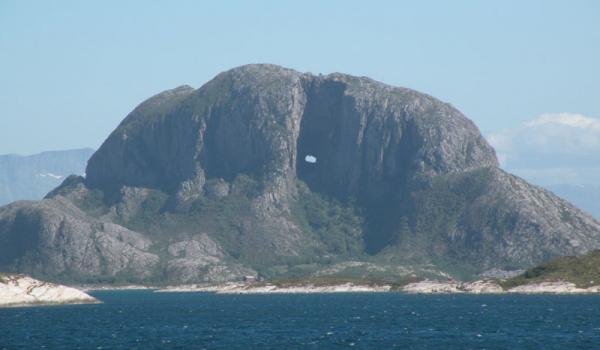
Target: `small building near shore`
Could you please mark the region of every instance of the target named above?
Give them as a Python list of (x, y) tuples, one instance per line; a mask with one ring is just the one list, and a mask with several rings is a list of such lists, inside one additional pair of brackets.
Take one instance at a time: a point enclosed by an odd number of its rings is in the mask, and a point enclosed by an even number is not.
[(244, 276), (243, 279), (244, 282), (249, 283), (256, 282), (258, 280), (257, 276), (247, 275), (248, 276)]

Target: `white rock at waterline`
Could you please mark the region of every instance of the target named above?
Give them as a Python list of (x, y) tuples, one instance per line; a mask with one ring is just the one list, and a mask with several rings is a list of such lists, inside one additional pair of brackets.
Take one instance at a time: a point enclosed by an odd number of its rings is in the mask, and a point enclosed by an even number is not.
[(530, 284), (523, 285), (511, 288), (507, 291), (510, 293), (537, 294), (575, 294), (592, 293), (596, 293), (600, 292), (600, 286), (593, 286), (586, 288), (578, 288), (574, 283), (568, 282), (563, 282), (559, 281), (557, 282), (545, 282)]
[(426, 294), (435, 293), (462, 293), (463, 291), (459, 289), (460, 284), (457, 282), (444, 282), (428, 280), (418, 282), (410, 283), (403, 287), (401, 291), (408, 293)]
[(310, 284), (294, 286), (278, 286), (273, 284), (257, 285), (238, 283), (227, 283), (229, 284), (207, 286), (195, 285), (172, 287), (168, 287), (155, 292), (211, 292), (219, 294), (295, 294), (318, 293), (331, 293), (364, 292), (386, 292), (391, 290), (391, 286), (387, 285), (371, 286), (373, 285), (362, 285), (350, 283), (323, 286)]
[(497, 283), (487, 280), (477, 280), (479, 281), (468, 282), (462, 283), (461, 288), (464, 292), (474, 294), (496, 294), (504, 292), (503, 288)]
[(504, 292), (501, 286), (493, 281), (485, 280), (481, 280), (470, 282), (446, 281), (439, 281), (426, 280), (418, 282), (410, 283), (402, 288), (402, 291), (408, 293), (428, 294), (437, 293), (458, 293), (481, 294), (496, 294)]
[(0, 307), (13, 306), (41, 305), (60, 304), (98, 303), (98, 300), (83, 292), (77, 289), (61, 285), (40, 281), (24, 275), (2, 275), (0, 278)]
[(545, 282), (523, 285), (512, 288), (506, 291), (496, 282), (488, 280), (481, 280), (472, 282), (438, 281), (425, 280), (420, 282), (410, 283), (402, 288), (402, 292), (426, 294), (437, 293), (458, 293), (481, 294), (517, 293), (528, 294), (563, 294), (600, 293), (600, 286), (594, 286), (587, 288), (578, 288), (574, 283), (558, 281), (559, 282)]

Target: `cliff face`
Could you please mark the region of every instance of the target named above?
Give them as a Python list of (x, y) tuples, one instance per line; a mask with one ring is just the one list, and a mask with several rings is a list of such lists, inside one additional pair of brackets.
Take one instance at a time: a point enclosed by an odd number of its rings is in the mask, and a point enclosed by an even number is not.
[[(89, 162), (86, 182), (89, 186), (102, 188), (127, 186), (157, 188), (173, 193), (197, 179), (220, 178), (230, 182), (240, 173), (262, 179), (265, 185), (273, 185), (275, 190), (293, 192), (294, 182), (298, 177), (308, 182), (310, 186), (343, 197), (377, 198), (389, 190), (389, 184), (400, 184), (409, 180), (484, 166), (498, 166), (494, 152), (481, 136), (474, 124), (455, 109), (429, 96), (407, 89), (391, 87), (368, 79), (339, 74), (318, 77), (271, 65), (249, 65), (224, 72), (196, 91), (188, 87), (180, 87), (154, 96), (135, 109), (110, 136)], [(313, 155), (318, 161), (313, 165), (304, 161), (306, 155)]]
[[(311, 274), (323, 266), (354, 259), (389, 266), (419, 265), (477, 273), (489, 268), (522, 268), (555, 256), (584, 252), (600, 245), (600, 224), (562, 200), (499, 169), (495, 154), (473, 123), (448, 104), (412, 90), (388, 86), (366, 78), (338, 74), (315, 76), (272, 65), (247, 65), (224, 72), (197, 90), (184, 86), (158, 94), (141, 104), (121, 123), (89, 161), (85, 179), (72, 176), (40, 203), (23, 203), (0, 210), (0, 239), (12, 245), (27, 231), (37, 238), (2, 260), (0, 266), (51, 275), (68, 274), (75, 268), (79, 276), (135, 276), (174, 281), (225, 280), (259, 272), (268, 276)], [(79, 258), (101, 261), (84, 266), (68, 257), (88, 244), (95, 249)], [(111, 247), (95, 242), (95, 235), (118, 239)], [(63, 232), (64, 241), (56, 241), (57, 232)], [(74, 219), (83, 229), (72, 230)], [(125, 259), (121, 251), (132, 252)]]

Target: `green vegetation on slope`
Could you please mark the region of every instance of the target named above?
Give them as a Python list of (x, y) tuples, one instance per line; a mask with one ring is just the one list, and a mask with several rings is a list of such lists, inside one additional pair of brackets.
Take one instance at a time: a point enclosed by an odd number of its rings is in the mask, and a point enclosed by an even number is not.
[[(215, 238), (230, 254), (236, 258), (240, 257), (242, 248), (240, 238), (242, 225), (244, 225), (244, 219), (252, 215), (252, 198), (256, 195), (259, 184), (247, 175), (240, 175), (235, 178), (231, 185), (231, 189), (228, 195), (222, 198), (213, 198), (205, 196), (201, 197), (194, 202), (190, 210), (190, 219), (200, 229), (205, 232), (211, 233), (211, 237)], [(209, 179), (207, 182), (214, 181)]]
[[(226, 196), (213, 196), (205, 194), (194, 201), (187, 212), (172, 211), (168, 209), (169, 201), (168, 195), (158, 190), (150, 190), (141, 203), (139, 209), (122, 217), (119, 223), (132, 230), (148, 234), (155, 242), (152, 252), (160, 256), (164, 262), (171, 258), (166, 250), (169, 244), (185, 238), (191, 234), (206, 232), (221, 245), (231, 258), (247, 264), (267, 277), (281, 277), (292, 278), (308, 276), (324, 266), (336, 261), (343, 257), (364, 258), (363, 247), (363, 220), (358, 209), (351, 203), (344, 204), (339, 201), (311, 191), (303, 182), (298, 181), (298, 197), (292, 200), (292, 219), (304, 233), (307, 240), (306, 249), (297, 256), (275, 256), (267, 251), (252, 237), (245, 236), (246, 227), (256, 213), (253, 210), (253, 201), (260, 192), (260, 183), (246, 175), (238, 175), (229, 185), (230, 190)], [(224, 180), (208, 179), (206, 187)], [(270, 230), (269, 226), (249, 229), (252, 230)], [(260, 233), (266, 235), (272, 233)]]
[(360, 211), (352, 201), (346, 204), (344, 204), (337, 200), (312, 191), (308, 187), (304, 182), (298, 180), (298, 199), (292, 207), (292, 213), (295, 220), (304, 232), (308, 233), (318, 240), (323, 243), (326, 251), (335, 255), (346, 256), (355, 255), (361, 255), (364, 249), (363, 234), (363, 220)]
[(581, 257), (570, 256), (558, 258), (528, 270), (522, 274), (503, 283), (505, 289), (520, 285), (543, 282), (564, 281), (574, 283), (579, 287), (583, 288), (600, 284), (600, 250), (595, 250)]
[[(493, 255), (493, 242), (485, 235), (465, 231), (465, 226), (481, 228), (481, 232), (490, 227), (501, 233), (510, 229), (510, 213), (497, 212), (492, 222), (488, 212), (481, 213), (473, 204), (485, 189), (491, 170), (483, 168), (465, 174), (438, 176), (422, 187), (413, 190), (409, 197), (392, 197), (381, 208), (390, 207), (379, 212), (371, 210), (369, 214), (353, 200), (340, 200), (312, 190), (302, 180), (297, 182), (297, 194), (290, 198), (290, 219), (302, 232), (303, 244), (297, 255), (285, 256), (275, 254), (265, 243), (265, 237), (276, 240), (282, 228), (276, 225), (263, 226), (255, 224), (257, 196), (263, 192), (261, 181), (244, 174), (239, 175), (229, 182), (215, 178), (208, 179), (204, 187), (205, 192), (185, 209), (174, 208), (168, 194), (157, 189), (145, 189), (136, 205), (117, 206), (117, 222), (135, 231), (147, 234), (154, 242), (149, 251), (162, 258), (152, 278), (159, 282), (166, 277), (166, 263), (174, 257), (166, 251), (170, 244), (189, 239), (200, 233), (206, 233), (220, 245), (227, 254), (224, 259), (250, 267), (267, 278), (304, 278), (333, 264), (344, 261), (359, 261), (369, 264), (348, 266), (333, 274), (339, 277), (385, 279), (387, 275), (399, 276), (409, 271), (394, 270), (392, 266), (431, 266), (432, 271), (441, 269), (460, 279), (472, 279), (479, 271), (465, 263), (462, 251), (485, 251)], [(90, 213), (96, 203), (103, 201), (101, 192), (92, 189), (78, 205)], [(367, 253), (366, 242), (369, 237), (382, 240), (383, 250)], [(382, 234), (372, 234), (378, 227)], [(479, 264), (478, 257), (473, 255), (473, 261)], [(380, 225), (373, 225), (373, 221), (384, 223)], [(132, 276), (118, 276), (126, 279)]]

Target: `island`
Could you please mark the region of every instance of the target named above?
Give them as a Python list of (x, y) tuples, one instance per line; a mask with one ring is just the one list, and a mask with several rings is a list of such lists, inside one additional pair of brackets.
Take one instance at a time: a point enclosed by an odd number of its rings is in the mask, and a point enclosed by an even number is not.
[(0, 273), (0, 307), (34, 306), (47, 305), (79, 304), (100, 303), (97, 299), (77, 289), (57, 284), (41, 281), (25, 275)]

